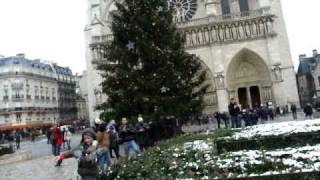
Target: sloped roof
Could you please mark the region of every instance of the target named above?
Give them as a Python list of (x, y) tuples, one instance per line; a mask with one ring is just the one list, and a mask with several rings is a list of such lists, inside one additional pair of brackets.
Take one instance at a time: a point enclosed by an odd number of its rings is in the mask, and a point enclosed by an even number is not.
[(8, 57), (0, 59), (0, 66), (4, 66), (16, 64), (17, 65), (21, 64), (21, 65), (30, 67), (35, 68), (51, 71), (53, 71), (53, 70), (49, 64), (42, 62), (39, 61), (41, 60), (30, 60), (24, 57), (15, 56), (13, 57)]
[(53, 72), (55, 70), (56, 73), (59, 74), (65, 75), (72, 76), (72, 72), (70, 68), (66, 67), (62, 67), (57, 65), (57, 64), (52, 65), (48, 63), (42, 62), (39, 60), (30, 60), (22, 56), (12, 56), (14, 57), (10, 57), (2, 58), (0, 60), (0, 67), (14, 64), (18, 65), (19, 64), (30, 67), (35, 68), (51, 71)]

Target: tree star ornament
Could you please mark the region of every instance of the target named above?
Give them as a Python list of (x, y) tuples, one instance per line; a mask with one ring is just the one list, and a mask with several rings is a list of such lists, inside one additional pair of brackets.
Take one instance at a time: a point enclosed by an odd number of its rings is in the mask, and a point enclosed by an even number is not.
[(158, 6), (158, 11), (161, 12), (163, 11), (163, 7), (161, 5), (159, 8)]
[(170, 90), (170, 89), (164, 86), (162, 86), (160, 90), (161, 90), (161, 93), (165, 93)]
[(126, 46), (129, 51), (134, 49), (134, 43), (130, 41), (129, 42)]

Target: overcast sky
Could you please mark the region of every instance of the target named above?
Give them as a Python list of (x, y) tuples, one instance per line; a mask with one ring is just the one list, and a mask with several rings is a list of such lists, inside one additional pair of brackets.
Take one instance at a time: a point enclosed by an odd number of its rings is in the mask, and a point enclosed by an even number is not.
[[(68, 66), (75, 72), (82, 72), (86, 67), (85, 57), (84, 28), (86, 21), (86, 16), (87, 0), (0, 0), (0, 54), (6, 56), (12, 56), (18, 53), (25, 53), (28, 59), (37, 59), (53, 61), (62, 66)], [(305, 3), (298, 0), (281, 0), (288, 33), (292, 56), (297, 69), (299, 54), (306, 54), (310, 56), (313, 49), (318, 49), (320, 53), (320, 28), (316, 14), (318, 13), (320, 5), (320, 0), (305, 0)]]

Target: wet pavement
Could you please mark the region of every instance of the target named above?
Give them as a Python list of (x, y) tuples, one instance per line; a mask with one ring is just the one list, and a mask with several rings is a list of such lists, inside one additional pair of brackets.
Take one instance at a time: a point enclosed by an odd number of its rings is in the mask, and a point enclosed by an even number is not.
[(39, 158), (28, 161), (0, 166), (0, 179), (3, 180), (76, 180), (78, 176), (77, 171), (77, 160), (73, 158), (65, 160), (60, 167), (55, 167), (54, 164), (53, 156), (47, 156)]
[[(51, 144), (47, 144), (47, 139), (43, 137), (39, 137), (35, 142), (26, 141), (21, 143), (21, 148), (14, 153), (15, 155), (19, 155), (19, 152), (23, 151), (27, 151), (31, 150), (32, 154), (32, 160), (10, 164), (0, 166), (0, 180), (47, 180), (76, 180), (78, 175), (76, 171), (77, 169), (77, 160), (73, 158), (68, 159), (63, 162), (62, 166), (58, 167), (55, 167), (54, 157), (52, 154), (52, 149)], [(71, 142), (71, 146), (74, 147), (80, 143), (81, 135), (73, 135)]]

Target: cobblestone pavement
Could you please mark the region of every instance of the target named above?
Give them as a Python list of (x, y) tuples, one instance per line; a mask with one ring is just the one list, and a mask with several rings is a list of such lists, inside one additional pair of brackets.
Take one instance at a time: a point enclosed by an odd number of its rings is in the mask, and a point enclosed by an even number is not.
[(54, 164), (53, 156), (46, 156), (32, 160), (8, 165), (0, 166), (0, 179), (3, 180), (77, 180), (77, 160), (73, 158), (65, 160), (60, 167), (55, 167)]
[[(46, 180), (71, 180), (69, 179), (76, 180), (77, 178), (77, 171), (76, 173), (77, 165), (77, 160), (73, 158), (65, 160), (61, 167), (54, 167), (55, 161), (54, 163), (52, 152), (51, 145), (47, 143), (47, 138), (40, 137), (34, 142), (26, 141), (21, 143), (21, 148), (15, 152), (15, 155), (19, 155), (19, 152), (23, 151), (27, 151), (31, 150), (32, 154), (32, 160), (12, 164), (4, 165), (0, 166), (0, 180)], [(77, 145), (80, 141), (81, 135), (75, 135), (72, 136), (71, 146), (73, 147)]]
[[(21, 162), (10, 164), (0, 166), (0, 180), (75, 180), (80, 179), (77, 173), (77, 167), (78, 161), (74, 158), (65, 159), (60, 167), (55, 167), (54, 157), (51, 153), (51, 145), (47, 144), (47, 139), (42, 138), (33, 143), (31, 142), (24, 142), (20, 145), (22, 150), (31, 150), (32, 152), (33, 159), (28, 161)], [(76, 146), (80, 141), (81, 135), (74, 135), (71, 142), (72, 147)], [(123, 154), (123, 148), (124, 147), (120, 146), (120, 153)], [(20, 150), (15, 152), (18, 156)]]
[[(39, 137), (35, 142), (25, 141), (20, 144), (21, 148), (15, 152), (18, 153), (19, 153), (19, 151), (31, 150), (32, 152), (32, 157), (33, 159), (49, 155), (53, 154), (52, 153), (52, 148), (51, 144), (47, 144), (47, 139), (43, 137)], [(76, 134), (75, 136), (74, 134), (71, 140), (71, 147), (73, 147), (79, 144), (81, 136), (82, 135)]]

